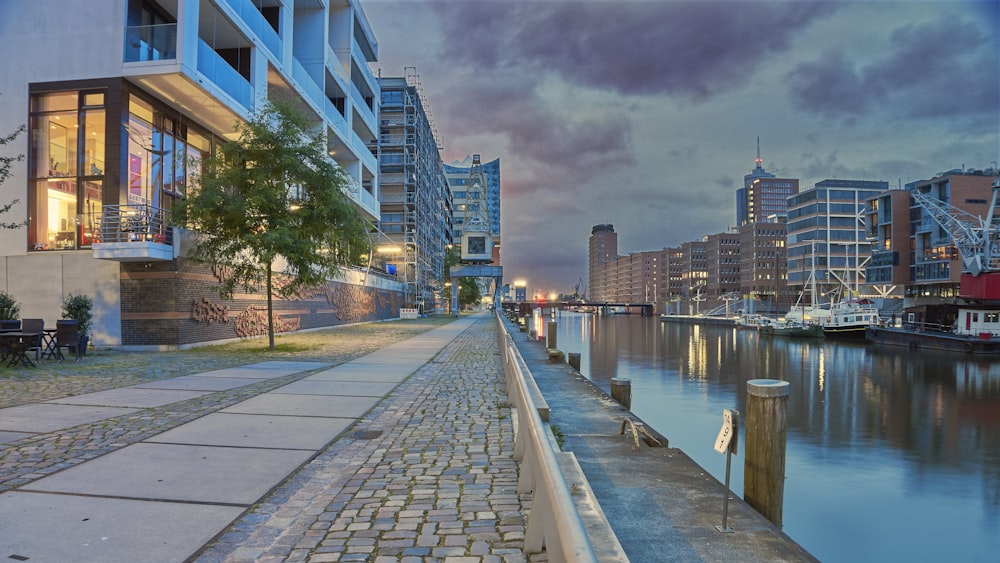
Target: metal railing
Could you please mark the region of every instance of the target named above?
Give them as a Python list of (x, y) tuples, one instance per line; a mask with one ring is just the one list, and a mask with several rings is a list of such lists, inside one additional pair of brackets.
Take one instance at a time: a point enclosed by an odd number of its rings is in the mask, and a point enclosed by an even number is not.
[(526, 379), (527, 368), (511, 337), (505, 329), (499, 307), (496, 314), (499, 345), (502, 352), (504, 372), (508, 398), (518, 414), (518, 423), (513, 457), (520, 462), (517, 493), (532, 492), (532, 508), (527, 521), (523, 551), (528, 554), (546, 552), (549, 561), (564, 561), (576, 563), (597, 563), (597, 557), (579, 512), (576, 507), (570, 488), (565, 479), (548, 435), (550, 431), (543, 422), (531, 395)]
[(168, 245), (173, 245), (173, 230), (170, 224), (170, 211), (143, 204), (129, 204), (127, 205), (107, 205), (103, 207), (100, 224), (99, 243), (139, 242), (151, 242)]
[(138, 62), (168, 60), (176, 59), (177, 35), (177, 23), (156, 25), (130, 26), (125, 28), (125, 47), (123, 60), (127, 63), (132, 62)]

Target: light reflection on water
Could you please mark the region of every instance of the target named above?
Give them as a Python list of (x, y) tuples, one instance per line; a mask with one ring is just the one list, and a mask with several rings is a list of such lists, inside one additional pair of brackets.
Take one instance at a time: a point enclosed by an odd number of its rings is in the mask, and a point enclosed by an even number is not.
[[(561, 312), (556, 318), (534, 319), (533, 327), (543, 333), (545, 320), (558, 322), (557, 348), (581, 354), (582, 373), (608, 392), (612, 376), (631, 379), (633, 411), (722, 482), (726, 459), (711, 448), (721, 425), (723, 409), (734, 408), (745, 413), (745, 381), (765, 377), (790, 382), (784, 516), (784, 531), (823, 561), (1000, 561), (1000, 360), (980, 360), (958, 354), (931, 353), (822, 340), (762, 338), (755, 332), (723, 327), (675, 324), (634, 316), (599, 317)], [(743, 494), (743, 451), (733, 458), (732, 487), (737, 495)]]

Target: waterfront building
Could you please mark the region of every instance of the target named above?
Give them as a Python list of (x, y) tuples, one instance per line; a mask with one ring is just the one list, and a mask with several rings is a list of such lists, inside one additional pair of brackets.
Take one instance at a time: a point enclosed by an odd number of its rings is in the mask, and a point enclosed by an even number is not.
[(688, 309), (687, 314), (697, 314), (704, 311), (702, 305), (707, 299), (708, 270), (707, 257), (707, 236), (698, 241), (689, 241), (681, 243), (679, 255), (680, 267), (680, 286), (682, 298)]
[(380, 217), (376, 232), (378, 265), (392, 272), (403, 285), (405, 305), (427, 311), (440, 310), (444, 278), (444, 257), (446, 245), (452, 244), (452, 203), (440, 156), (440, 144), (436, 136), (431, 115), (414, 68), (408, 67), (404, 77), (379, 77), (381, 96), (379, 145)]
[(612, 224), (601, 224), (592, 227), (592, 233), (588, 241), (589, 254), (588, 265), (588, 274), (589, 300), (593, 302), (609, 302), (608, 296), (612, 294), (609, 285), (607, 264), (615, 262), (618, 257), (618, 242), (617, 235)]
[[(226, 270), (193, 264), (183, 256), (183, 238), (170, 227), (169, 208), (195, 186), (200, 162), (225, 140), (236, 138), (235, 123), (245, 120), (273, 96), (289, 99), (306, 112), (325, 139), (330, 156), (349, 176), (348, 196), (367, 219), (379, 219), (377, 147), (379, 86), (370, 66), (377, 61), (378, 44), (358, 1), (291, 3), (238, 0), (131, 0), (99, 4), (61, 0), (6, 0), (0, 4), (0, 50), (17, 59), (0, 77), (0, 134), (28, 128), (3, 150), (25, 156), (0, 188), (0, 202), (18, 201), (3, 218), (5, 222), (25, 221), (25, 228), (0, 231), (0, 257), (6, 274), (0, 287), (19, 300), (23, 316), (43, 318), (54, 326), (62, 299), (70, 293), (91, 295), (96, 305), (91, 341), (100, 346), (169, 348), (260, 334), (268, 326), (261, 294), (241, 294), (224, 302), (211, 290)], [(401, 294), (398, 282), (356, 270), (298, 297), (276, 302), (276, 328), (290, 330), (395, 316)], [(40, 21), (50, 31), (41, 42)]]
[(739, 232), (724, 232), (706, 236), (706, 277), (705, 292), (707, 297), (714, 300), (734, 298), (740, 291), (741, 278), (740, 274), (741, 266), (741, 238)]
[(869, 198), (866, 214), (874, 224), (869, 230), (872, 246), (872, 255), (867, 274), (876, 277), (871, 282), (904, 286), (905, 306), (910, 307), (952, 300), (958, 296), (962, 267), (961, 257), (955, 248), (951, 237), (910, 194), (914, 191), (920, 191), (974, 217), (986, 217), (992, 196), (992, 183), (998, 177), (978, 170), (952, 170), (932, 178), (907, 184), (904, 190), (889, 190)]
[(762, 301), (761, 305), (753, 307), (755, 312), (776, 313), (787, 309), (793, 302), (788, 294), (785, 255), (786, 233), (786, 224), (783, 217), (771, 217), (772, 221), (749, 223), (740, 228), (740, 297)]
[(749, 223), (766, 221), (770, 215), (782, 215), (786, 213), (787, 197), (799, 192), (799, 183), (798, 179), (778, 178), (764, 169), (760, 151), (759, 137), (757, 143), (757, 155), (755, 161), (755, 167), (750, 174), (745, 175), (743, 186), (736, 191), (736, 227), (740, 228)]
[(865, 270), (871, 255), (871, 245), (866, 236), (865, 217), (865, 201), (888, 189), (888, 183), (883, 181), (843, 180), (828, 179), (817, 183), (814, 187), (789, 197), (787, 203), (787, 284), (796, 295), (808, 285), (810, 276), (814, 275), (818, 285), (828, 290), (847, 288), (864, 293), (872, 290), (865, 287)]

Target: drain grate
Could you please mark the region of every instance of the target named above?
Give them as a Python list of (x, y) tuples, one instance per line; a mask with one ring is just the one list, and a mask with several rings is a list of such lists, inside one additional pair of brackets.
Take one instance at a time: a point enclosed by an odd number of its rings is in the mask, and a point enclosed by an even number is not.
[(382, 430), (360, 430), (355, 432), (352, 436), (355, 439), (365, 440), (369, 440), (377, 438), (382, 435)]

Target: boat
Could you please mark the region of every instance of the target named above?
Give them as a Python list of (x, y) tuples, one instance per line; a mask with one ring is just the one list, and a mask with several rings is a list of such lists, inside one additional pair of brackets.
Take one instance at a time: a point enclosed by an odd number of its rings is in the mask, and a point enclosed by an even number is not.
[(822, 326), (818, 324), (806, 324), (793, 320), (791, 320), (787, 319), (776, 319), (771, 322), (760, 325), (759, 330), (761, 334), (779, 336), (803, 338), (820, 338), (824, 337), (824, 331)]
[(938, 319), (956, 319), (953, 323), (919, 322), (910, 319), (897, 325), (867, 327), (866, 332), (866, 339), (874, 344), (931, 350), (960, 352), (975, 355), (1000, 355), (1000, 305), (987, 306), (977, 305), (944, 305), (950, 312), (937, 314)]
[(846, 338), (862, 340), (866, 339), (866, 329), (871, 326), (877, 326), (881, 323), (878, 309), (871, 300), (854, 298), (831, 303), (826, 319), (821, 319), (822, 329), (826, 337), (837, 338)]

